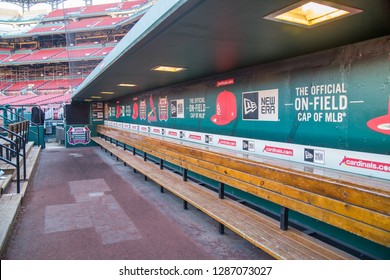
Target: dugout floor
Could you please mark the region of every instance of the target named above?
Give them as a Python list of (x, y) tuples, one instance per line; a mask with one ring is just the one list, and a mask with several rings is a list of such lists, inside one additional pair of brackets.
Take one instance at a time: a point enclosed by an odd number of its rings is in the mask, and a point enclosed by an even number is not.
[(160, 193), (159, 186), (152, 182), (145, 182), (142, 174), (137, 174), (98, 147), (72, 148), (68, 149), (49, 145), (41, 153), (36, 172), (24, 198), (22, 206), (1, 259), (94, 259), (137, 259), (142, 260), (185, 259), (271, 259), (271, 257), (227, 229), (225, 235), (218, 234), (218, 223), (189, 205), (189, 210), (183, 210), (181, 200), (168, 192)]

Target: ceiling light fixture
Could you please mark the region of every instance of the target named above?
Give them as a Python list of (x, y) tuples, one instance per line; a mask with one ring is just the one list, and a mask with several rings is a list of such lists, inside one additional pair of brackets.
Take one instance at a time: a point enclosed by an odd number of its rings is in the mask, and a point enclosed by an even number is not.
[(159, 65), (161, 66), (157, 66), (151, 69), (151, 70), (156, 71), (168, 72), (172, 72), (174, 73), (186, 70), (188, 68), (180, 67), (167, 66)]
[(90, 98), (95, 99), (100, 99), (103, 97), (99, 96), (90, 96)]
[(304, 0), (296, 3), (264, 17), (265, 19), (287, 23), (300, 26), (309, 27), (313, 27), (323, 23), (328, 22), (332, 20), (362, 12), (362, 10), (357, 9), (334, 3), (320, 0), (314, 1), (308, 1)]
[(121, 84), (117, 84), (117, 86), (124, 87), (134, 87), (138, 85), (134, 84), (130, 84), (124, 83), (119, 83)]
[(99, 93), (109, 95), (115, 94), (115, 92), (103, 91)]

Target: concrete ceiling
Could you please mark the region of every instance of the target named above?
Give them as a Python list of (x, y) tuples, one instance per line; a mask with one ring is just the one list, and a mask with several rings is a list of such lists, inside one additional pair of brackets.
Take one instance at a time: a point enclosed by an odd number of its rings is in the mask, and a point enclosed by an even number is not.
[[(78, 88), (73, 95), (74, 100), (84, 100), (93, 96), (101, 96), (101, 100), (106, 101), (128, 95), (221, 73), (298, 56), (383, 36), (390, 35), (390, 0), (344, 0), (332, 1), (362, 10), (363, 12), (311, 28), (307, 28), (266, 20), (264, 16), (297, 2), (297, 0), (186, 0), (160, 0), (135, 26)], [(149, 70), (158, 65), (186, 66), (187, 70), (177, 73), (166, 73)], [(120, 83), (129, 83), (138, 85), (132, 88), (116, 86)], [(111, 95), (100, 94), (103, 90), (116, 93)]]

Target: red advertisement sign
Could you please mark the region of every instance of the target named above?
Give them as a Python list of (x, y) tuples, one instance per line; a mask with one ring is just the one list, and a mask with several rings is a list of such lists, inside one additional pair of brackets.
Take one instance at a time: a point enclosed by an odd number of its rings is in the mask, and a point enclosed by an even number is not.
[(390, 163), (377, 162), (375, 161), (352, 158), (351, 158), (344, 156), (343, 160), (341, 161), (339, 165), (345, 164), (347, 166), (368, 169), (377, 171), (390, 172)]
[(223, 139), (219, 139), (218, 144), (230, 146), (234, 146), (234, 148), (237, 144), (237, 142), (232, 140)]
[(265, 145), (263, 152), (272, 153), (283, 155), (289, 156), (293, 156), (294, 151), (291, 149), (282, 148), (278, 147), (270, 146)]
[(230, 85), (234, 84), (234, 78), (232, 78), (228, 79), (219, 81), (217, 81), (216, 86), (218, 87)]
[(200, 141), (201, 140), (201, 136), (199, 135), (195, 135), (191, 134), (190, 133), (189, 138), (195, 140), (199, 140)]

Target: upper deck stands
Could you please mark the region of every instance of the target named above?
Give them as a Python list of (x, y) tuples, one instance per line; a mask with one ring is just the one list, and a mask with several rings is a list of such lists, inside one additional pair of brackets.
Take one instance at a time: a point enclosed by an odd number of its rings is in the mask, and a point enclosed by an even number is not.
[(138, 1), (130, 1), (124, 2), (119, 5), (119, 7), (121, 11), (130, 10), (134, 8), (136, 6), (144, 4), (148, 1), (146, 0), (142, 0)]
[(71, 95), (69, 94), (61, 94), (59, 95), (54, 95), (50, 98), (42, 100), (36, 102), (37, 105), (41, 105), (56, 104), (61, 103), (59, 104), (66, 103), (70, 103), (71, 99)]
[(10, 54), (6, 54), (0, 53), (0, 61), (4, 60), (5, 59), (10, 56)]
[(78, 11), (83, 7), (74, 7), (70, 8), (62, 9), (57, 9), (51, 12), (47, 15), (44, 18), (44, 20), (64, 19), (69, 13), (73, 13)]
[(53, 25), (47, 25), (37, 26), (34, 28), (28, 31), (27, 33), (37, 34), (38, 33), (50, 33), (62, 30), (64, 29), (64, 24), (57, 24)]
[(19, 59), (18, 61), (32, 61), (47, 60), (54, 56), (54, 55), (59, 54), (65, 51), (65, 49), (63, 48), (58, 48), (54, 49), (43, 49), (36, 51), (29, 55)]
[(93, 27), (97, 24), (103, 19), (99, 18), (89, 18), (87, 19), (82, 19), (78, 21), (73, 21), (67, 24), (65, 27), (66, 30), (84, 29), (88, 29)]
[(84, 17), (100, 15), (107, 15), (113, 12), (118, 12), (131, 10), (135, 8), (140, 5), (142, 5), (148, 2), (147, 0), (142, 0), (138, 1), (132, 1), (112, 3), (82, 7), (77, 7), (62, 9), (58, 9), (51, 12), (43, 18), (43, 21), (48, 22), (46, 21), (63, 20), (71, 16), (78, 17)]
[(10, 56), (2, 60), (3, 63), (19, 61), (22, 58), (31, 54), (33, 52), (29, 51), (24, 51), (20, 53), (18, 52), (16, 52)]
[(108, 12), (107, 10), (117, 7), (119, 3), (108, 3), (110, 4), (105, 4), (97, 5), (87, 6), (80, 10), (80, 15), (92, 15), (101, 14), (105, 14)]
[(93, 58), (95, 53), (101, 49), (100, 47), (95, 47), (97, 48), (91, 48), (73, 49), (69, 49), (63, 52), (59, 53), (51, 58), (53, 60), (57, 60), (70, 59), (68, 60), (80, 59)]
[[(26, 105), (37, 105), (38, 103), (42, 104), (46, 104), (50, 103), (50, 100), (54, 98), (61, 96), (57, 94), (51, 94), (49, 95), (33, 96), (29, 98), (20, 98), (9, 103), (11, 105), (17, 106)], [(21, 96), (24, 97), (26, 96)]]
[(102, 46), (99, 44), (85, 44), (85, 45), (68, 48), (56, 48), (24, 51), (15, 53), (11, 55), (4, 54), (0, 54), (0, 61), (3, 64), (28, 64), (33, 61), (39, 63), (51, 63), (53, 60), (57, 62), (62, 61), (74, 60), (81, 59), (100, 59), (109, 53), (115, 46), (100, 47)]
[(35, 89), (42, 85), (42, 84), (46, 82), (43, 80), (37, 80), (33, 81), (22, 81), (13, 83), (13, 84), (6, 89), (8, 92), (11, 91), (20, 91), (27, 88), (31, 89)]
[(36, 96), (34, 95), (28, 95), (26, 96), (20, 95), (18, 96), (12, 96), (8, 98), (4, 98), (0, 99), (0, 105), (11, 104), (17, 103), (18, 102), (22, 100), (24, 100), (26, 101)]
[(104, 56), (108, 54), (114, 47), (115, 46), (108, 46), (110, 47), (105, 47), (101, 49), (95, 53), (94, 54), (95, 57)]
[(4, 90), (5, 89), (11, 85), (11, 82), (0, 82), (0, 90)]
[(124, 17), (120, 18), (107, 18), (103, 19), (99, 22), (92, 27), (96, 27), (94, 28), (102, 27), (107, 27), (114, 26), (127, 19), (127, 17)]

